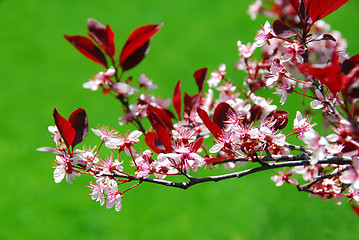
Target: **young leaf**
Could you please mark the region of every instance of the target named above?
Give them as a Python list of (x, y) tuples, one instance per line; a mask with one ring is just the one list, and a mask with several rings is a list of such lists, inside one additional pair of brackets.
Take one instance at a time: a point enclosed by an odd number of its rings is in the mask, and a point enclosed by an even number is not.
[(196, 106), (198, 102), (197, 100), (198, 98), (198, 94), (191, 96), (189, 94), (185, 93), (184, 98), (184, 102), (185, 106), (184, 109), (184, 113), (186, 113), (189, 117), (191, 114), (191, 112), (196, 110), (197, 106)]
[(192, 153), (193, 152), (197, 152), (200, 147), (202, 147), (203, 141), (204, 141), (203, 137), (202, 137), (198, 139), (193, 143), (192, 143), (190, 147)]
[(206, 112), (206, 111), (198, 107), (197, 110), (197, 112), (199, 116), (202, 120), (204, 124), (215, 138), (217, 139), (221, 136), (223, 135), (222, 131), (218, 125), (212, 121), (211, 121)]
[(148, 109), (149, 111), (155, 113), (159, 118), (158, 122), (159, 121), (167, 131), (171, 131), (173, 128), (173, 123), (170, 116), (168, 114), (164, 109), (159, 108), (151, 106)]
[(204, 86), (204, 83), (207, 75), (208, 69), (209, 68), (203, 68), (198, 70), (193, 74), (195, 75), (193, 75), (196, 81), (197, 87), (198, 85), (199, 92), (201, 92)]
[(277, 35), (283, 38), (289, 38), (294, 36), (298, 34), (293, 30), (286, 24), (282, 21), (278, 19), (273, 22), (272, 26), (275, 33)]
[(181, 81), (179, 80), (176, 85), (175, 89), (174, 90), (173, 98), (172, 102), (176, 112), (180, 120), (181, 118), (182, 105), (181, 92)]
[(343, 73), (347, 75), (353, 68), (359, 65), (359, 53), (346, 60), (342, 63), (341, 69)]
[(65, 38), (78, 50), (85, 56), (95, 62), (107, 68), (107, 61), (105, 56), (101, 50), (88, 38), (81, 36), (72, 36), (64, 35)]
[(229, 115), (235, 113), (235, 111), (229, 104), (225, 102), (220, 102), (222, 103), (218, 104), (214, 112), (213, 117), (213, 122), (217, 124), (221, 129), (224, 129), (225, 121), (227, 121), (229, 119)]
[(120, 57), (120, 65), (123, 71), (128, 70), (139, 64), (146, 55), (148, 51), (149, 45), (149, 41), (152, 36), (159, 31), (163, 24), (153, 24), (149, 25), (142, 26), (136, 29), (131, 33), (126, 42), (121, 52)]
[(145, 141), (148, 147), (156, 153), (158, 154), (161, 153), (165, 152), (166, 150), (156, 132), (147, 132), (145, 137)]
[(165, 125), (161, 120), (157, 114), (149, 110), (147, 112), (147, 116), (152, 126), (155, 130), (162, 144), (165, 148), (168, 153), (171, 153), (172, 151), (172, 145), (171, 138), (169, 134), (165, 128)]
[(72, 126), (71, 123), (61, 116), (56, 109), (55, 107), (53, 110), (53, 115), (55, 123), (56, 126), (67, 148), (72, 145), (73, 142), (76, 135), (76, 131), (75, 130)]
[(85, 110), (81, 108), (79, 108), (76, 110), (70, 115), (69, 120), (76, 133), (75, 137), (71, 145), (73, 147), (84, 140), (86, 137), (88, 133), (88, 118)]
[(106, 27), (94, 19), (90, 18), (87, 22), (88, 27), (89, 31), (89, 36), (104, 50), (108, 56), (112, 59), (114, 58), (115, 51), (115, 47), (114, 40), (115, 35), (109, 25), (106, 25)]

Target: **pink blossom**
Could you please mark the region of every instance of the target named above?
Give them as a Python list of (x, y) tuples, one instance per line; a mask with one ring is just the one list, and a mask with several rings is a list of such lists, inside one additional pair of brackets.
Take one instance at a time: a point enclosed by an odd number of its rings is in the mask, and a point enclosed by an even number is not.
[(302, 48), (299, 44), (295, 42), (291, 43), (286, 42), (283, 44), (284, 48), (283, 52), (284, 54), (282, 57), (282, 61), (287, 62), (291, 60), (299, 63), (303, 63), (304, 61), (304, 57), (303, 59), (302, 54), (304, 54), (304, 50)]
[(111, 139), (115, 137), (118, 133), (113, 129), (109, 129), (111, 128), (108, 126), (101, 126), (103, 127), (99, 127), (96, 129), (91, 129), (95, 135), (99, 136), (102, 142), (107, 142)]
[(272, 38), (275, 34), (273, 30), (270, 25), (269, 21), (266, 21), (265, 26), (264, 24), (263, 29), (260, 29), (257, 33), (257, 35), (255, 39), (256, 42), (255, 42), (258, 47), (260, 47), (264, 45), (268, 40)]
[(97, 74), (94, 78), (83, 84), (83, 87), (87, 89), (92, 89), (90, 90), (95, 91), (97, 90), (99, 86), (106, 84), (110, 81), (111, 81), (110, 78), (113, 77), (116, 71), (116, 69), (112, 66), (105, 72), (101, 72)]
[(253, 93), (251, 96), (251, 99), (255, 105), (259, 106), (262, 110), (262, 115), (261, 113), (260, 119), (264, 119), (270, 112), (274, 111), (277, 107), (276, 105), (270, 105), (272, 101), (271, 100), (267, 100), (264, 98), (259, 96), (255, 96)]
[(49, 125), (48, 130), (52, 135), (53, 133), (52, 138), (56, 144), (57, 149), (58, 148), (60, 148), (64, 149), (65, 147), (65, 145), (61, 137), (61, 135), (58, 130), (56, 126), (50, 126)]
[(96, 183), (98, 184), (95, 184), (92, 182), (91, 181), (89, 186), (92, 192), (91, 195), (90, 193), (92, 199), (98, 201), (96, 202), (100, 202), (101, 206), (103, 205), (105, 201), (104, 192), (103, 188), (104, 188), (103, 184), (99, 181), (97, 179)]
[(108, 174), (110, 174), (114, 172), (114, 171), (121, 172), (123, 171), (122, 163), (117, 159), (113, 160), (113, 154), (109, 155), (111, 156), (106, 157), (108, 158), (102, 160), (102, 161), (98, 167), (99, 170), (101, 171), (99, 175)]
[(211, 73), (211, 78), (207, 80), (209, 87), (214, 88), (212, 87), (217, 87), (221, 80), (223, 80), (226, 74), (225, 69), (226, 71), (226, 66), (225, 64), (221, 64), (218, 68), (218, 71), (212, 72)]
[(138, 139), (142, 134), (142, 132), (137, 130), (136, 130), (125, 136), (118, 136), (114, 138), (112, 138), (104, 144), (110, 149), (117, 149), (121, 151), (125, 151), (125, 153), (129, 156), (133, 156), (135, 152), (134, 147), (133, 149), (134, 144), (139, 142), (139, 139)]
[(273, 93), (276, 94), (280, 94), (282, 95), (280, 101), (281, 105), (282, 105), (286, 102), (287, 96), (287, 94), (292, 92), (292, 87), (293, 89), (292, 83), (291, 85), (287, 77), (283, 76), (282, 79), (281, 84), (277, 86), (276, 90), (277, 91)]
[(141, 74), (139, 80), (139, 81), (140, 88), (143, 87), (149, 90), (156, 89), (158, 86), (154, 84), (153, 83), (145, 74)]
[(247, 11), (250, 16), (252, 20), (255, 20), (257, 16), (261, 9), (262, 5), (262, 1), (261, 0), (257, 0), (253, 3), (249, 5), (251, 6), (249, 6), (248, 11)]
[(293, 171), (287, 171), (289, 172), (281, 171), (282, 170), (278, 171), (278, 175), (275, 175), (271, 177), (271, 180), (276, 183), (277, 188), (278, 187), (281, 186), (285, 183), (291, 183), (296, 185), (298, 184), (297, 180), (291, 177), (293, 175)]
[(318, 100), (313, 100), (310, 104), (310, 106), (314, 109), (318, 109), (323, 108), (324, 105), (323, 104), (325, 100), (324, 96), (323, 95), (319, 89), (316, 89), (315, 92), (315, 94), (318, 98)]
[(242, 58), (248, 59), (249, 58), (253, 55), (254, 52), (257, 47), (257, 45), (255, 44), (247, 43), (247, 45), (242, 44), (242, 42), (238, 40), (237, 45), (239, 53), (239, 56)]
[[(176, 168), (176, 162), (178, 162), (179, 155), (175, 153), (171, 154), (173, 153), (166, 154), (162, 153), (157, 156), (157, 161), (153, 163), (153, 165), (155, 169), (155, 176), (159, 179), (163, 179), (168, 175), (175, 175), (179, 173), (179, 172)], [(176, 160), (172, 158), (177, 158)]]
[(59, 183), (60, 182), (66, 177), (66, 181), (70, 184), (72, 184), (72, 182), (75, 178), (76, 176), (80, 176), (80, 173), (76, 172), (73, 168), (71, 162), (70, 164), (70, 160), (65, 157), (60, 156), (56, 156), (56, 166), (53, 174), (55, 182), (55, 183)]
[(122, 200), (121, 194), (119, 193), (118, 189), (118, 185), (116, 181), (114, 180), (110, 180), (108, 184), (105, 186), (104, 191), (107, 196), (106, 207), (109, 209), (113, 207), (114, 205), (116, 211), (120, 211), (122, 206), (121, 200)]
[(259, 130), (260, 136), (259, 134), (259, 139), (265, 143), (270, 144), (275, 144), (279, 146), (284, 146), (285, 144), (286, 136), (283, 134), (277, 134), (267, 127), (261, 127)]
[(295, 135), (296, 133), (299, 137), (303, 137), (303, 134), (306, 132), (314, 132), (313, 128), (311, 128), (317, 124), (310, 124), (311, 120), (311, 118), (303, 118), (301, 112), (297, 111), (296, 116), (296, 117), (294, 120), (293, 127)]
[(147, 177), (153, 172), (153, 168), (152, 164), (154, 161), (152, 158), (153, 153), (150, 151), (149, 150), (145, 150), (140, 157), (136, 158), (135, 161), (136, 169), (135, 173), (136, 177)]
[(311, 163), (312, 165), (316, 164), (319, 160), (324, 158), (325, 154), (325, 146), (329, 144), (325, 137), (322, 137), (318, 135), (319, 134), (313, 131), (307, 131), (303, 133), (303, 135), (302, 139), (304, 143), (308, 145), (308, 147), (312, 148), (314, 150), (312, 155), (311, 158)]
[(353, 161), (353, 166), (352, 168), (348, 168), (348, 170), (344, 171), (340, 178), (341, 181), (345, 184), (351, 184), (351, 186), (354, 190), (359, 191), (359, 160), (358, 158), (354, 158)]

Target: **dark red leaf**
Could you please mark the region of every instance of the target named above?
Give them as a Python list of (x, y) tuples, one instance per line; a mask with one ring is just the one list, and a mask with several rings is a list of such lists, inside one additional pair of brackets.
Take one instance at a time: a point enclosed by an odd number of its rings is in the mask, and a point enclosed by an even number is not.
[(173, 130), (173, 123), (170, 116), (168, 114), (164, 109), (159, 108), (151, 106), (147, 108), (149, 111), (155, 113), (159, 118), (159, 120), (161, 124), (167, 131), (171, 131), (172, 128)]
[(147, 132), (145, 137), (145, 141), (148, 147), (150, 147), (154, 152), (158, 154), (161, 153), (165, 152), (165, 150), (166, 150), (161, 141), (156, 132)]
[(179, 80), (174, 90), (173, 99), (173, 105), (177, 114), (180, 120), (181, 118), (182, 105), (181, 92), (181, 81)]
[(70, 122), (61, 116), (56, 109), (55, 107), (53, 110), (53, 115), (55, 123), (56, 126), (66, 146), (69, 148), (72, 144), (76, 135), (76, 131), (75, 130), (72, 126)]
[(274, 21), (272, 26), (274, 31), (276, 34), (277, 35), (283, 38), (289, 38), (294, 36), (298, 34), (286, 24), (282, 21), (278, 19)]
[(155, 130), (160, 140), (168, 153), (171, 153), (172, 151), (172, 145), (171, 138), (169, 134), (165, 128), (165, 126), (164, 124), (157, 114), (149, 110), (147, 112), (147, 116), (152, 126)]
[(222, 129), (224, 129), (225, 123), (229, 118), (229, 114), (230, 115), (236, 112), (235, 111), (229, 104), (225, 102), (222, 102), (218, 104), (214, 112), (213, 117), (213, 122), (214, 122)]
[(209, 68), (203, 68), (198, 70), (193, 74), (195, 75), (193, 75), (196, 81), (197, 87), (198, 85), (199, 92), (202, 92), (203, 86), (204, 88), (204, 83), (207, 75), (208, 69)]
[(342, 65), (341, 69), (343, 73), (347, 75), (353, 68), (359, 65), (359, 53), (346, 60), (342, 63)]
[(304, 1), (305, 0), (301, 0), (299, 4), (298, 12), (298, 16), (300, 17), (303, 22), (305, 21), (308, 13), (307, 8), (308, 0), (306, 4)]
[(122, 65), (120, 65), (123, 71), (126, 71), (138, 65), (145, 57), (148, 54), (150, 41), (149, 41), (144, 44), (144, 45), (140, 47), (127, 58), (120, 64)]
[(103, 53), (89, 38), (81, 36), (72, 36), (64, 35), (67, 40), (77, 49), (85, 56), (92, 60), (93, 61), (107, 68), (107, 61), (105, 56)]
[(212, 121), (211, 121), (206, 112), (206, 111), (198, 107), (197, 110), (197, 112), (199, 116), (202, 120), (205, 125), (214, 137), (217, 139), (221, 136), (223, 135), (222, 131), (218, 125)]
[[(124, 71), (129, 69), (133, 67), (139, 63), (146, 55), (148, 48), (150, 39), (153, 35), (159, 31), (163, 24), (153, 24), (149, 25), (142, 26), (136, 29), (131, 33), (126, 42), (121, 52), (120, 57), (120, 65)], [(136, 57), (130, 61), (132, 64), (127, 63), (129, 58), (135, 53)]]
[(106, 27), (94, 19), (90, 18), (87, 22), (88, 27), (89, 31), (89, 36), (105, 51), (107, 55), (113, 59), (114, 58), (115, 50), (114, 37), (116, 36), (108, 24)]
[(309, 6), (308, 4), (309, 10), (309, 15), (313, 21), (314, 23), (318, 20), (323, 18), (336, 10), (348, 2), (350, 0), (311, 0), (313, 1), (309, 1)]
[(184, 100), (185, 106), (184, 111), (189, 117), (191, 113), (191, 112), (196, 110), (195, 109), (197, 108), (196, 105), (198, 101), (197, 102), (198, 96), (198, 94), (196, 94), (192, 96), (191, 96), (186, 93), (185, 92)]
[(69, 118), (69, 121), (74, 129), (76, 133), (76, 135), (71, 145), (73, 147), (84, 140), (86, 137), (88, 133), (88, 118), (85, 110), (81, 108), (79, 108), (72, 113)]
[(354, 211), (356, 214), (357, 215), (359, 216), (359, 207), (353, 205), (351, 206)]

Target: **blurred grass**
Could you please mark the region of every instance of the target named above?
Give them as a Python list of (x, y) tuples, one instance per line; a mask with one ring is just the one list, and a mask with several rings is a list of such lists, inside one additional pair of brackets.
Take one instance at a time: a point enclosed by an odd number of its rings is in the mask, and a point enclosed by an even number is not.
[[(52, 142), (46, 127), (54, 123), (51, 114), (54, 105), (65, 117), (80, 106), (87, 110), (91, 127), (101, 124), (109, 124), (118, 129), (119, 104), (111, 98), (81, 88), (82, 83), (102, 69), (91, 61), (86, 59), (64, 40), (63, 34), (86, 34), (86, 19), (92, 17), (105, 24), (109, 23), (117, 34), (116, 41), (119, 50), (130, 32), (139, 25), (164, 22), (164, 28), (154, 37), (149, 55), (131, 74), (137, 78), (143, 71), (160, 86), (158, 92), (169, 98), (178, 79), (182, 79), (186, 90), (190, 92), (194, 86), (192, 75), (195, 70), (206, 66), (213, 71), (221, 63), (227, 64), (231, 78), (236, 79), (241, 74), (231, 71), (237, 59), (236, 41), (252, 41), (259, 26), (265, 22), (264, 17), (252, 22), (246, 12), (249, 1), (228, 0), (218, 1), (211, 0), (153, 1), (139, 0), (126, 1), (64, 0), (1, 0), (0, 7), (1, 29), (0, 33), (2, 82), (0, 98), (1, 119), (0, 149), (1, 153), (0, 168), (2, 172), (0, 210), (0, 239), (189, 239), (359, 239), (359, 230), (355, 227), (358, 220), (347, 203), (337, 207), (334, 203), (314, 200), (290, 186), (276, 188), (269, 178), (274, 172), (261, 173), (238, 180), (199, 185), (185, 191), (147, 184), (127, 193), (123, 201), (123, 208), (120, 213), (101, 207), (86, 195), (90, 192), (85, 186), (90, 179), (85, 177), (78, 178), (72, 185), (65, 183), (55, 184), (52, 177), (53, 171), (50, 167), (54, 156), (34, 151), (41, 146), (51, 146)], [(359, 1), (350, 1), (347, 5), (326, 18), (333, 28), (340, 30), (349, 42), (349, 50), (352, 55), (359, 51), (358, 29), (354, 21), (359, 9)], [(295, 99), (284, 106), (290, 108), (296, 105)], [(86, 143), (94, 145), (91, 135)], [(224, 172), (221, 167), (215, 173)]]

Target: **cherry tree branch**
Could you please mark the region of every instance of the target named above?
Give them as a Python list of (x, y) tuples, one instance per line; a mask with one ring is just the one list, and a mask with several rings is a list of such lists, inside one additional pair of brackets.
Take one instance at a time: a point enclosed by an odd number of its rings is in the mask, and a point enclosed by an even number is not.
[[(259, 167), (249, 169), (233, 173), (225, 174), (221, 175), (198, 178), (191, 177), (188, 182), (174, 182), (166, 180), (150, 178), (148, 177), (137, 177), (130, 175), (126, 175), (117, 171), (112, 174), (107, 174), (97, 175), (97, 177), (105, 176), (119, 178), (124, 178), (130, 181), (136, 181), (153, 183), (166, 186), (183, 189), (187, 189), (192, 186), (196, 185), (200, 183), (209, 182), (216, 182), (228, 179), (235, 178), (241, 178), (248, 175), (268, 170), (286, 167), (305, 166), (310, 165), (310, 156), (303, 154), (299, 155), (275, 156), (271, 159), (267, 159), (266, 161), (276, 161), (273, 163), (269, 163), (265, 165), (262, 165)], [(326, 164), (347, 165), (352, 164), (352, 158), (348, 157), (330, 157), (320, 160), (319, 160), (317, 164)], [(342, 170), (338, 173), (334, 173), (337, 175), (342, 173)], [(316, 181), (323, 180), (320, 179)], [(324, 178), (328, 178), (323, 176)], [(233, 160), (236, 161), (237, 159)]]

